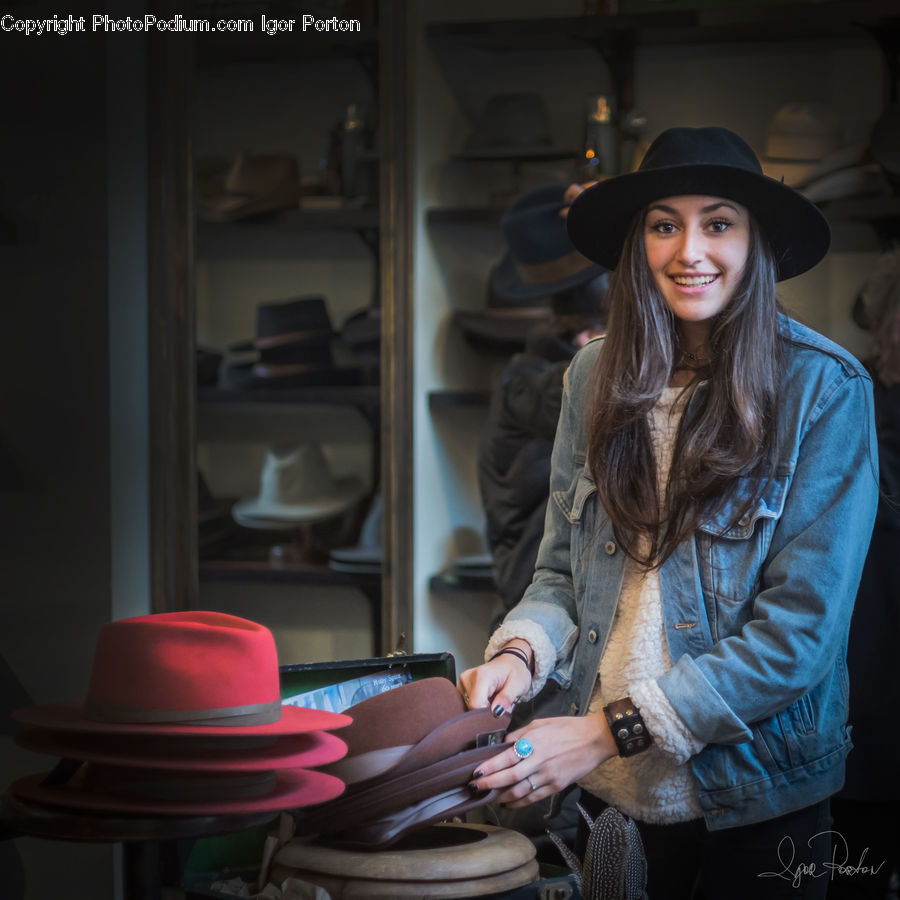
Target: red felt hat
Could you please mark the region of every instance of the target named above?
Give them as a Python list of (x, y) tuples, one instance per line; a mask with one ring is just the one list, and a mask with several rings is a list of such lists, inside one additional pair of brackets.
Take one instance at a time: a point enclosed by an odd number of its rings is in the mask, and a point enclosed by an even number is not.
[(273, 634), (259, 623), (217, 612), (187, 611), (127, 618), (103, 625), (98, 638), (87, 698), (83, 704), (52, 704), (22, 708), (12, 715), (18, 721), (41, 728), (102, 734), (144, 734), (218, 737), (277, 736), (344, 727), (352, 721), (347, 715), (281, 705), (277, 654)]
[(320, 766), (340, 760), (347, 752), (347, 744), (335, 735), (318, 731), (272, 739), (220, 740), (206, 741), (201, 738), (161, 737), (83, 734), (35, 729), (28, 729), (13, 736), (15, 743), (34, 752), (69, 759), (131, 767), (187, 771), (228, 771), (232, 772)]
[(27, 776), (14, 782), (9, 791), (18, 799), (50, 806), (90, 811), (158, 816), (199, 816), (286, 810), (324, 802), (338, 796), (345, 789), (342, 781), (324, 773), (297, 768), (275, 771), (229, 774), (217, 772), (202, 776), (192, 773), (176, 773), (151, 769), (124, 769), (86, 764), (65, 784), (46, 784), (48, 773)]

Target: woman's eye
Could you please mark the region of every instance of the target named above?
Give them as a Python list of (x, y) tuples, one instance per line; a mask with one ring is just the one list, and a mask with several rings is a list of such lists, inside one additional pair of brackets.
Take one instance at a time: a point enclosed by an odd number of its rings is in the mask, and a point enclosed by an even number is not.
[(659, 221), (651, 225), (651, 230), (655, 231), (659, 233), (668, 234), (674, 232), (674, 224), (667, 221)]
[(721, 220), (716, 220), (710, 223), (710, 230), (714, 233), (723, 233), (732, 225), (728, 220), (720, 219)]

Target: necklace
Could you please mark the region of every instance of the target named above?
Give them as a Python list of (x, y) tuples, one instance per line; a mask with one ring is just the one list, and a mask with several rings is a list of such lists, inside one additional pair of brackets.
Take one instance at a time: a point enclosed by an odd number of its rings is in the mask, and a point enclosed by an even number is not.
[(709, 366), (710, 362), (710, 358), (702, 355), (699, 351), (706, 344), (702, 344), (695, 348), (694, 352), (682, 350), (677, 364), (675, 369), (700, 369)]

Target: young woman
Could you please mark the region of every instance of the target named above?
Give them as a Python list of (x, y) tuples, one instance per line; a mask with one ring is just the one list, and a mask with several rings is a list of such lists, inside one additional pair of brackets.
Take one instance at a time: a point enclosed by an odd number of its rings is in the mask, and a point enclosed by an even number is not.
[(462, 673), (459, 687), (470, 706), (500, 711), (540, 689), (551, 676), (569, 693), (571, 717), (536, 720), (510, 736), (516, 743), (473, 774), (472, 790), (499, 788), (510, 807), (532, 803), (577, 782), (593, 816), (608, 804), (636, 820), (647, 852), (649, 897), (688, 898), (696, 881), (704, 898), (825, 897), (830, 872), (828, 797), (841, 786), (848, 751), (846, 641), (852, 606), (875, 514), (879, 486), (870, 379), (862, 366), (841, 348), (780, 312), (774, 283), (811, 269), (828, 251), (829, 229), (819, 210), (793, 189), (763, 175), (752, 149), (728, 130), (675, 128), (656, 138), (638, 171), (599, 183), (576, 197), (568, 216), (569, 234), (578, 251), (614, 271), (608, 335), (582, 349), (569, 368), (553, 455), (548, 515), (533, 582), (489, 642), (485, 664)]

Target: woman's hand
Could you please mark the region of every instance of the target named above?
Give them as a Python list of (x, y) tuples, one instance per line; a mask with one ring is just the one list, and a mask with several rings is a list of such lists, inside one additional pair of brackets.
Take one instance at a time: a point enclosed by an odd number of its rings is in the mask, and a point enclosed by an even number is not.
[(531, 661), (533, 657), (533, 651), (527, 642), (518, 639), (508, 643), (504, 648), (515, 648), (523, 652), (529, 661), (527, 665), (518, 655), (508, 654), (498, 655), (488, 663), (465, 671), (460, 675), (458, 687), (469, 709), (489, 707), (497, 717), (506, 712), (511, 712), (515, 704), (531, 687)]
[(473, 792), (500, 789), (497, 801), (512, 808), (523, 807), (556, 793), (581, 778), (610, 757), (617, 755), (617, 749), (611, 732), (603, 714), (591, 714), (586, 716), (537, 719), (506, 737), (509, 742), (525, 738), (534, 749), (523, 759), (511, 748), (485, 761), (474, 774), (470, 786)]

